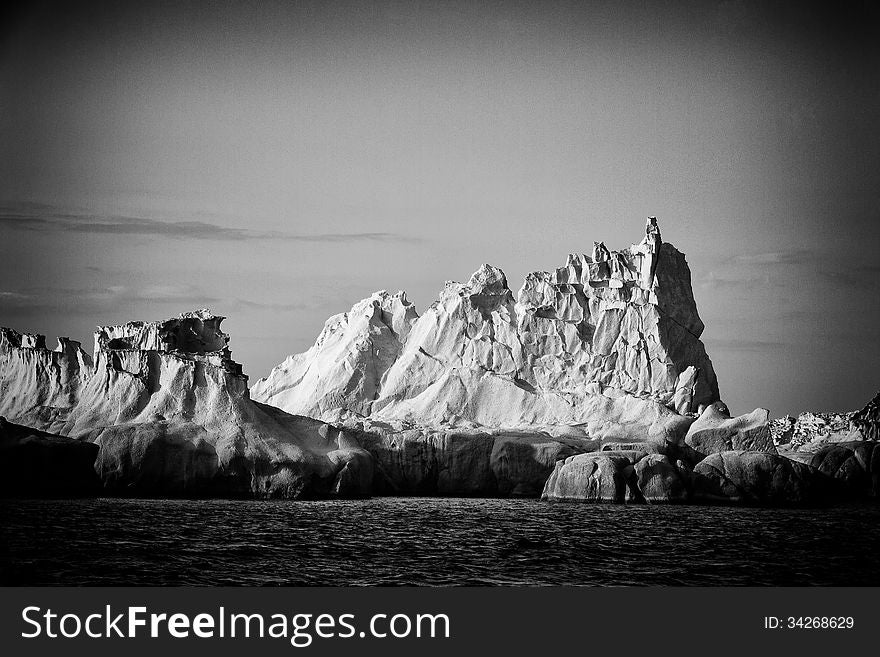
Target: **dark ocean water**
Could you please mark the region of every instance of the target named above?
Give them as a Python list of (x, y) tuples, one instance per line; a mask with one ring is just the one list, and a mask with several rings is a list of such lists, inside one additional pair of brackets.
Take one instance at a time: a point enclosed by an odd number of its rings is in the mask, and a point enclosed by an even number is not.
[(379, 498), (362, 501), (293, 502), (287, 501), (188, 501), (108, 499), (52, 501), (0, 501), (0, 583), (8, 585), (681, 585), (880, 585), (880, 506), (800, 510), (683, 506), (637, 506), (552, 504), (531, 500)]

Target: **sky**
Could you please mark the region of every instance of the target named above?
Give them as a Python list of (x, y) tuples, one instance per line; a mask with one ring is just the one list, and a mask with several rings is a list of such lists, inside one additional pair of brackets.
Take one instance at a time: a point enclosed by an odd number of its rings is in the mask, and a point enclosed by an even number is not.
[(569, 252), (590, 252), (595, 240), (617, 250), (641, 239), (646, 216), (657, 215), (664, 240), (687, 254), (707, 349), (717, 372), (721, 395), (735, 414), (766, 407), (774, 414), (859, 409), (880, 389), (880, 184), (880, 10), (876, 3), (738, 2), (260, 2), (28, 3), (4, 10), (0, 26), (0, 325), (81, 340), (90, 351), (94, 325), (161, 319), (204, 306), (224, 316), (233, 355), (255, 381), (288, 355), (309, 348), (326, 320), (378, 289), (405, 290), (420, 311), (434, 301), (446, 280), (465, 281), (484, 261), (503, 268), (515, 293), (527, 272), (561, 267)]

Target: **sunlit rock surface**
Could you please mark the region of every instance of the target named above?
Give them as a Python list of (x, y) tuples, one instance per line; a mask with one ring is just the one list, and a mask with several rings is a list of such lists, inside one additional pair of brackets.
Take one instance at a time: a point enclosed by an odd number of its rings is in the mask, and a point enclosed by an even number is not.
[(402, 422), (435, 430), (480, 430), (555, 431), (568, 426), (601, 441), (677, 441), (683, 437), (682, 413), (695, 412), (719, 399), (714, 371), (699, 337), (703, 329), (692, 295), (690, 273), (683, 255), (662, 240), (655, 219), (649, 219), (643, 241), (622, 251), (611, 251), (598, 242), (590, 255), (572, 255), (561, 269), (530, 274), (515, 297), (501, 269), (485, 264), (465, 283), (447, 283), (438, 300), (419, 316), (401, 297), (379, 293), (357, 304), (350, 313), (331, 318), (312, 350), (289, 358), (253, 387), (253, 398), (290, 412), (332, 421), (365, 417), (387, 423)]
[[(241, 366), (231, 359), (227, 335), (220, 330), (221, 318), (204, 309), (162, 322), (132, 322), (124, 325), (99, 327), (95, 335), (94, 367), (74, 370), (70, 362), (80, 354), (72, 350), (67, 356), (15, 344), (5, 345), (4, 358), (15, 364), (36, 362), (31, 379), (27, 379), (14, 390), (34, 389), (38, 403), (4, 400), (4, 412), (17, 419), (5, 406), (23, 410), (27, 423), (100, 446), (95, 467), (108, 493), (167, 496), (199, 496), (210, 495), (295, 498), (330, 495), (353, 496), (369, 494), (372, 477), (372, 457), (342, 431), (313, 419), (292, 416), (277, 409), (252, 402)], [(76, 373), (76, 385), (58, 386), (53, 381), (63, 364)], [(19, 381), (15, 373), (4, 370), (4, 380)], [(45, 399), (55, 403), (47, 413)], [(55, 402), (65, 392), (64, 405)], [(38, 391), (53, 391), (54, 398)]]
[(78, 401), (80, 392), (92, 375), (92, 358), (81, 349), (80, 343), (64, 337), (58, 338), (58, 344), (53, 350), (46, 347), (45, 335), (20, 333), (12, 329), (0, 327), (0, 414), (12, 422), (54, 431), (62, 424)]
[[(448, 282), (436, 302), (419, 315), (403, 293), (378, 292), (328, 321), (312, 349), (290, 357), (250, 390), (241, 366), (232, 359), (221, 318), (204, 309), (167, 320), (98, 327), (93, 358), (65, 337), (50, 351), (43, 337), (0, 328), (0, 414), (33, 432), (26, 457), (52, 471), (64, 449), (91, 454), (104, 493), (141, 496), (308, 497), (382, 495), (540, 496), (547, 500), (630, 503), (720, 502), (764, 504), (811, 504), (825, 495), (858, 499), (877, 496), (878, 397), (857, 413), (804, 415), (772, 421), (764, 408), (733, 418), (719, 398), (714, 371), (699, 337), (703, 329), (692, 295), (690, 273), (683, 255), (662, 240), (655, 220), (649, 219), (642, 242), (616, 252), (597, 242), (589, 255), (571, 255), (563, 268), (530, 274), (516, 296), (501, 269), (483, 264), (466, 283)], [(16, 462), (15, 444), (13, 448), (2, 467)]]
[(366, 416), (378, 394), (383, 376), (398, 356), (412, 325), (418, 316), (413, 305), (408, 302), (403, 292), (392, 294), (380, 291), (356, 304), (349, 312), (331, 317), (326, 323), (314, 346), (304, 353), (291, 356), (274, 369), (270, 378), (258, 380), (251, 390), (251, 396), (293, 413), (337, 421), (351, 412)]
[(830, 445), (868, 440), (873, 441), (880, 439), (880, 393), (858, 411), (844, 412), (803, 412), (796, 418), (788, 415), (771, 421), (770, 426), (771, 434), (779, 452), (788, 456), (805, 453), (814, 453), (823, 449)]
[(573, 456), (557, 463), (542, 492), (542, 499), (550, 501), (623, 503), (677, 503), (689, 501), (688, 469), (680, 469), (664, 454), (633, 450), (607, 450)]
[(769, 421), (769, 411), (765, 409), (757, 409), (751, 413), (733, 418), (731, 417), (727, 408), (722, 402), (716, 402), (706, 408), (697, 420), (689, 428), (684, 442), (701, 457), (720, 452), (731, 451), (757, 451), (777, 454), (770, 430)]

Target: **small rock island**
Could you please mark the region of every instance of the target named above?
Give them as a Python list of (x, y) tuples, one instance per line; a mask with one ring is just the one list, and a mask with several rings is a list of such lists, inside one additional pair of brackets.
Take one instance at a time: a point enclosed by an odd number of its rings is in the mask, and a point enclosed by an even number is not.
[(716, 375), (700, 337), (704, 327), (696, 308), (686, 256), (662, 239), (656, 218), (650, 217), (642, 241), (618, 252), (596, 242), (590, 254), (574, 254), (556, 271), (530, 273), (515, 296), (502, 270), (484, 263), (466, 283), (447, 282), (438, 299), (420, 315), (402, 292), (379, 291), (329, 320), (309, 351), (291, 356), (250, 387), (241, 365), (232, 359), (221, 317), (203, 309), (163, 321), (97, 327), (91, 356), (75, 341), (60, 337), (56, 349), (47, 349), (45, 337), (0, 327), (0, 494), (7, 496), (68, 496), (89, 495), (313, 499), (378, 495), (519, 496), (574, 502), (800, 505), (876, 499), (880, 490), (880, 395), (860, 411), (832, 416), (812, 413), (772, 421), (766, 408), (733, 418), (720, 396)]

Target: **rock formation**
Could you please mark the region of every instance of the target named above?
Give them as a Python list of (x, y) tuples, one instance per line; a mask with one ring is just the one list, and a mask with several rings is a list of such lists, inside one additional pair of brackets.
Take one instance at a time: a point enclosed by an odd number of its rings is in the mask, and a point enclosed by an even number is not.
[(789, 455), (797, 453), (813, 453), (823, 449), (830, 444), (845, 443), (867, 440), (874, 441), (880, 440), (880, 392), (859, 411), (838, 413), (804, 412), (794, 418), (790, 415), (770, 421), (771, 435), (780, 452)]
[[(228, 336), (219, 330), (223, 318), (202, 310), (165, 321), (99, 327), (96, 333), (94, 367), (86, 367), (78, 348), (60, 352), (47, 351), (38, 337), (26, 345), (12, 340), (0, 344), (3, 360), (16, 366), (2, 371), (4, 390), (15, 390), (14, 396), (3, 395), (0, 411), (15, 419), (24, 418), (34, 427), (44, 428), (100, 446), (95, 467), (107, 492), (138, 495), (296, 497), (369, 494), (372, 477), (372, 458), (341, 430), (312, 419), (293, 416), (249, 400), (246, 377), (227, 349)], [(27, 365), (30, 378), (19, 379), (19, 372)], [(53, 396), (41, 393), (28, 398), (30, 391), (51, 391)]]
[(93, 495), (100, 491), (101, 483), (93, 466), (99, 451), (98, 446), (11, 423), (0, 417), (0, 497), (73, 497)]
[(64, 421), (78, 401), (80, 391), (92, 375), (92, 360), (81, 348), (79, 342), (60, 337), (56, 348), (50, 351), (46, 346), (45, 336), (36, 334), (20, 333), (12, 329), (0, 327), (0, 414), (23, 425), (46, 428), (51, 431)]
[(765, 409), (758, 409), (747, 415), (731, 418), (727, 407), (721, 402), (716, 402), (706, 408), (697, 420), (689, 428), (684, 442), (701, 457), (720, 452), (731, 451), (755, 451), (777, 453), (770, 431), (769, 422), (769, 411)]
[(692, 477), (694, 502), (754, 504), (778, 506), (829, 503), (842, 498), (841, 490), (835, 486), (835, 482), (815, 468), (768, 452), (729, 451), (712, 454), (695, 466)]
[(860, 432), (862, 436), (865, 440), (880, 441), (880, 391), (870, 400), (863, 409), (854, 413), (850, 418), (851, 426)]
[(876, 441), (854, 441), (852, 442), (826, 443), (809, 452), (790, 452), (786, 455), (793, 460), (808, 464), (824, 474), (843, 483), (852, 496), (858, 498), (880, 498), (880, 450)]
[(719, 400), (713, 368), (699, 337), (703, 329), (692, 295), (689, 270), (682, 254), (661, 240), (656, 221), (651, 218), (642, 242), (620, 252), (596, 243), (592, 255), (571, 255), (566, 266), (551, 272), (531, 273), (515, 298), (501, 269), (484, 264), (466, 283), (447, 283), (438, 300), (419, 317), (403, 296), (381, 292), (357, 304), (350, 313), (331, 318), (312, 350), (289, 358), (253, 387), (253, 398), (290, 412), (330, 420), (368, 416), (373, 420), (441, 430), (478, 430), (555, 431), (564, 426), (595, 439), (625, 441), (664, 441), (687, 430), (680, 416)]
[(858, 498), (878, 496), (878, 396), (857, 414), (805, 414), (772, 422), (765, 408), (734, 418), (720, 400), (713, 367), (699, 338), (703, 328), (695, 305), (685, 256), (661, 240), (656, 220), (649, 218), (643, 241), (619, 252), (596, 242), (590, 255), (570, 255), (564, 268), (529, 274), (516, 296), (501, 269), (483, 264), (466, 283), (448, 282), (436, 301), (420, 315), (402, 293), (378, 292), (328, 321), (312, 349), (288, 358), (250, 390), (241, 366), (232, 359), (221, 318), (204, 309), (163, 321), (97, 327), (92, 359), (73, 341), (60, 337), (57, 349), (47, 350), (44, 337), (0, 328), (0, 416), (0, 460), (5, 492), (27, 491), (22, 472), (42, 491), (85, 491), (96, 472), (104, 493), (141, 496), (306, 497), (382, 495), (542, 496), (546, 500), (643, 503), (712, 502), (764, 504), (813, 503), (840, 495)]
[(251, 396), (293, 413), (334, 421), (344, 417), (350, 412), (360, 415), (368, 415), (372, 401), (376, 399), (384, 375), (397, 358), (413, 323), (419, 316), (402, 291), (392, 295), (383, 290), (356, 304), (349, 312), (333, 316), (326, 323), (314, 346), (304, 353), (291, 356), (274, 369), (271, 377), (258, 381), (251, 389)]
[(628, 503), (669, 503), (686, 502), (690, 498), (687, 482), (687, 470), (677, 468), (666, 455), (636, 450), (609, 450), (573, 456), (559, 462), (546, 482), (541, 499), (552, 501)]
[(475, 430), (444, 431), (425, 428), (396, 428), (376, 422), (367, 424), (363, 429), (351, 432), (374, 459), (374, 494), (384, 495), (507, 496), (538, 497), (557, 460), (572, 455), (597, 449), (598, 442), (575, 436), (554, 436), (541, 432), (518, 433), (508, 432), (493, 434)]

